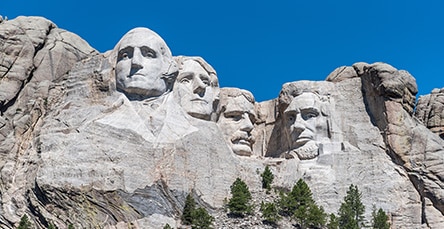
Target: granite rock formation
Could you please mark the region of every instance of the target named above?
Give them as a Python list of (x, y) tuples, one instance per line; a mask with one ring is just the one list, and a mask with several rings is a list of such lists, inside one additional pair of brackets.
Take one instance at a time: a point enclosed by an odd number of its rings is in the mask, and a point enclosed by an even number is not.
[[(175, 227), (180, 226), (180, 215), (187, 195), (191, 192), (198, 204), (217, 216), (221, 215), (224, 199), (230, 197), (230, 185), (238, 176), (245, 181), (254, 195), (260, 198), (261, 186), (260, 172), (268, 164), (275, 175), (274, 187), (289, 190), (301, 177), (309, 184), (315, 199), (328, 213), (336, 213), (350, 184), (356, 184), (362, 192), (368, 220), (373, 205), (386, 211), (394, 228), (444, 228), (444, 140), (439, 136), (442, 132), (441, 116), (442, 110), (441, 91), (436, 90), (420, 99), (416, 107), (417, 86), (414, 78), (407, 71), (399, 70), (385, 63), (360, 63), (335, 69), (324, 81), (297, 81), (284, 84), (278, 98), (258, 103), (250, 92), (235, 88), (218, 88), (223, 79), (202, 57), (174, 57), (160, 36), (147, 28), (136, 28), (125, 35), (115, 48), (105, 53), (99, 53), (78, 36), (62, 29), (46, 19), (37, 17), (19, 17), (0, 24), (0, 228), (15, 228), (25, 213), (37, 228), (46, 228), (51, 222), (61, 229), (71, 224), (78, 228), (160, 228), (167, 223)], [(216, 220), (216, 226), (227, 225)]]
[(415, 115), (420, 121), (424, 123), (424, 124), (428, 128), (433, 132), (437, 134), (442, 138), (444, 138), (444, 88), (440, 89), (434, 89), (430, 94), (419, 97), (416, 108)]

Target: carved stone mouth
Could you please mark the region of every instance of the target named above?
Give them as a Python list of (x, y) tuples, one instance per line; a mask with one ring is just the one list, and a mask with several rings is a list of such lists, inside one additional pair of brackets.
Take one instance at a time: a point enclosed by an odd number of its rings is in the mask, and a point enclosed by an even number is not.
[(127, 78), (140, 77), (145, 77), (145, 75), (141, 73), (133, 73), (135, 74), (131, 74), (127, 76)]
[(209, 103), (205, 100), (200, 98), (195, 98), (190, 101), (196, 102), (200, 102)]
[(252, 143), (251, 139), (249, 138), (239, 138), (235, 139), (233, 142), (232, 140), (233, 144), (247, 145), (245, 146), (251, 147)]

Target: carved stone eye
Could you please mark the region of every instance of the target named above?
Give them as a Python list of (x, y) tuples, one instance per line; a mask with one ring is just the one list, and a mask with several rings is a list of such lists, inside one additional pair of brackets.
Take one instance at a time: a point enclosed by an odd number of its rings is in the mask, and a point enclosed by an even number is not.
[(240, 121), (242, 118), (242, 114), (238, 114), (237, 112), (235, 113), (231, 112), (233, 113), (225, 113), (224, 116), (226, 118), (236, 122)]
[(151, 58), (156, 58), (157, 56), (155, 52), (155, 51), (148, 47), (144, 46), (140, 48), (142, 56), (144, 57)]
[(286, 120), (289, 125), (291, 125), (295, 122), (297, 113), (296, 111), (291, 110), (285, 113)]
[(301, 115), (304, 120), (308, 120), (319, 116), (320, 112), (316, 109), (314, 108), (311, 108), (307, 109), (301, 110)]

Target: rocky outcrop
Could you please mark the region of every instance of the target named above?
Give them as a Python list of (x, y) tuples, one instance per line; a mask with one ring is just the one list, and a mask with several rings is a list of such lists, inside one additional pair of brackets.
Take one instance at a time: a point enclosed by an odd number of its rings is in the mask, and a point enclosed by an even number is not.
[[(362, 63), (358, 63), (353, 66), (356, 70), (357, 74), (362, 79), (362, 90), (367, 111), (373, 124), (378, 127), (384, 140), (385, 150), (395, 164), (402, 166), (421, 198), (422, 207), (421, 208), (421, 223), (433, 228), (439, 228), (444, 226), (442, 202), (444, 200), (442, 194), (443, 181), (442, 177), (443, 167), (443, 152), (444, 142), (436, 135), (430, 133), (425, 126), (412, 116), (414, 108), (415, 96), (417, 92), (415, 80), (407, 71), (399, 71), (386, 64), (378, 63), (370, 65)], [(345, 78), (350, 76), (346, 73)], [(341, 78), (339, 75), (335, 78)]]
[(443, 113), (444, 109), (444, 101), (443, 99), (444, 89), (434, 89), (430, 94), (419, 97), (418, 102), (416, 107), (415, 116), (428, 128), (433, 132), (437, 134), (444, 139), (444, 117)]
[[(383, 63), (360, 63), (336, 69), (323, 81), (297, 81), (284, 84), (278, 98), (258, 103), (250, 92), (234, 88), (219, 88), (216, 71), (200, 57), (172, 57), (164, 41), (152, 31), (138, 28), (126, 35), (112, 51), (100, 55), (78, 36), (58, 28), (46, 19), (33, 17), (20, 17), (0, 23), (0, 185), (0, 228), (14, 228), (25, 213), (36, 227), (45, 229), (51, 222), (61, 229), (72, 223), (77, 228), (160, 228), (167, 223), (175, 227), (180, 226), (180, 215), (187, 195), (191, 193), (198, 204), (215, 216), (217, 228), (231, 228), (240, 223), (246, 226), (266, 227), (255, 214), (243, 222), (227, 217), (223, 210), (224, 200), (230, 197), (230, 185), (238, 176), (246, 182), (253, 194), (255, 203), (270, 199), (261, 188), (260, 173), (268, 164), (275, 175), (273, 186), (279, 189), (289, 189), (302, 177), (309, 185), (315, 199), (328, 213), (336, 213), (350, 184), (358, 185), (369, 220), (373, 205), (386, 211), (394, 228), (444, 228), (443, 212), (444, 140), (434, 133), (440, 133), (440, 104), (438, 91), (421, 98), (415, 109), (415, 101), (417, 90), (415, 79), (407, 72)], [(154, 75), (158, 88), (148, 88), (142, 83), (132, 84), (138, 79), (146, 79)], [(156, 73), (155, 58), (161, 58), (162, 69)], [(281, 222), (281, 229), (292, 225), (288, 222)], [(142, 33), (154, 38), (145, 40)]]
[(70, 70), (75, 63), (84, 58), (98, 53), (76, 34), (57, 28), (55, 24), (43, 18), (35, 17), (19, 17), (14, 20), (4, 21), (0, 24), (0, 109), (1, 113), (0, 122), (0, 160), (2, 187), (0, 218), (5, 226), (10, 226), (17, 222), (24, 213), (25, 206), (29, 203), (26, 194), (34, 184), (33, 174), (37, 173), (37, 161), (39, 149), (35, 148), (34, 144), (40, 130), (40, 125), (47, 110), (49, 90), (53, 83), (57, 81)]

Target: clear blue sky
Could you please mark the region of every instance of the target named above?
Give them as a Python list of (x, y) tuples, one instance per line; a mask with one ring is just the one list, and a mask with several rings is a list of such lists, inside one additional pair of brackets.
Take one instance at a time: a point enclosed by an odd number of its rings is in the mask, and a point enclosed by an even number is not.
[(102, 52), (112, 49), (123, 34), (135, 27), (147, 27), (155, 31), (164, 38), (174, 55), (194, 55), (201, 56), (217, 70), (221, 87), (238, 87), (252, 91), (258, 102), (277, 97), (283, 83), (300, 80), (324, 80), (327, 75), (337, 67), (347, 65), (362, 61), (370, 63), (380, 61), (388, 63), (399, 69), (407, 70), (416, 78), (420, 95), (427, 94), (434, 88), (444, 88), (444, 39), (444, 1), (436, 0), (421, 1), (417, 0), (326, 1), (299, 1), (295, 0), (253, 1), (232, 0), (216, 1), (203, 0), (153, 1), (144, 0), (124, 1), (111, 1), (79, 0), (75, 1), (23, 0), (6, 0), (1, 3), (0, 14), (12, 19), (20, 15), (46, 17), (62, 28), (75, 33), (82, 37), (93, 47)]

